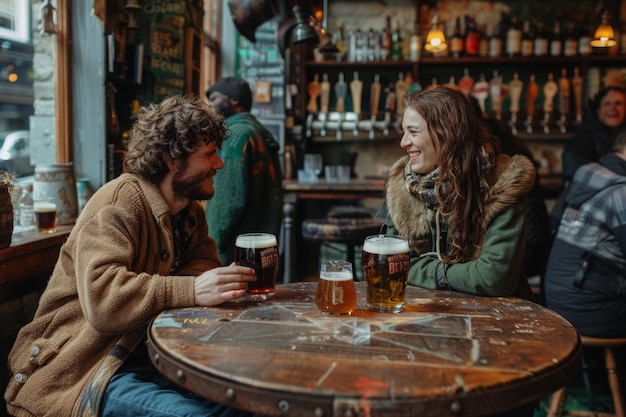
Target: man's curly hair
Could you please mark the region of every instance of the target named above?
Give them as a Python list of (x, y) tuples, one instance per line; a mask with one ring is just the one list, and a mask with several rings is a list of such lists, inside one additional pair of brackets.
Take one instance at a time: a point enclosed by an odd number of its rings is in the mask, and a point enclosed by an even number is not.
[(164, 161), (181, 162), (184, 167), (188, 158), (198, 147), (200, 140), (206, 144), (215, 143), (219, 149), (226, 138), (227, 131), (223, 117), (216, 112), (213, 106), (196, 97), (173, 96), (164, 99), (160, 104), (151, 104), (140, 109), (137, 118), (130, 131), (130, 139), (125, 157), (125, 164), (127, 172), (138, 175), (155, 183), (159, 183), (170, 170)]

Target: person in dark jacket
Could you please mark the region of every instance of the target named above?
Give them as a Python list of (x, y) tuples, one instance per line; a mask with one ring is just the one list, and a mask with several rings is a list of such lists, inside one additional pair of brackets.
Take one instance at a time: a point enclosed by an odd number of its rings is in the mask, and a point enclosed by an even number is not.
[(271, 233), (278, 237), (282, 223), (282, 174), (279, 159), (279, 144), (268, 129), (263, 126), (260, 121), (251, 114), (252, 98), (251, 89), (245, 80), (235, 77), (224, 77), (214, 84), (206, 91), (206, 97), (225, 118), (230, 135), (219, 150), (224, 166), (214, 178), (215, 198), (208, 201), (206, 213), (209, 226), (209, 232), (216, 240), (221, 261), (225, 265), (232, 263), (234, 258), (234, 242), (239, 234), (253, 232), (264, 232)]
[(599, 161), (584, 165), (576, 171), (565, 199), (566, 206), (553, 244), (545, 277), (545, 297), (547, 306), (571, 322), (581, 334), (598, 337), (626, 337), (626, 128), (617, 135), (613, 152), (601, 157)]
[(616, 133), (625, 125), (626, 117), (626, 90), (618, 86), (608, 86), (598, 92), (590, 104), (590, 115), (586, 123), (576, 130), (575, 136), (564, 149), (562, 157), (562, 175), (564, 181), (570, 181), (578, 168), (583, 165), (590, 162), (597, 162), (600, 157), (611, 152)]
[(577, 169), (586, 163), (597, 162), (601, 156), (611, 152), (616, 133), (626, 125), (626, 90), (621, 86), (611, 85), (601, 89), (590, 103), (590, 113), (584, 124), (577, 129), (574, 137), (565, 148), (562, 155), (562, 167), (563, 189), (550, 214), (551, 232), (555, 233), (564, 209), (564, 199), (570, 182)]

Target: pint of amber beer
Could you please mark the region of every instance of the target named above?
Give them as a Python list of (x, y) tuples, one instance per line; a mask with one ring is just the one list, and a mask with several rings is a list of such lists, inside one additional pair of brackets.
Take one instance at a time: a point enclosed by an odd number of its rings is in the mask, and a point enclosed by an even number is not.
[(374, 235), (366, 238), (364, 242), (362, 254), (362, 267), (367, 289), (367, 307), (372, 310), (386, 312), (399, 312), (405, 309), (405, 292), (410, 264), (409, 257), (409, 245), (407, 240), (400, 236)]
[(350, 262), (337, 260), (324, 262), (321, 267), (320, 275), (316, 295), (316, 307), (324, 314), (350, 315), (356, 308), (356, 292), (353, 278), (352, 265)]
[(266, 300), (274, 296), (275, 292), (275, 284), (279, 262), (279, 256), (276, 236), (268, 233), (250, 233), (239, 235), (236, 240), (235, 247), (234, 260), (239, 265), (246, 266), (254, 269), (257, 277), (256, 281), (248, 283), (247, 298), (257, 301)]

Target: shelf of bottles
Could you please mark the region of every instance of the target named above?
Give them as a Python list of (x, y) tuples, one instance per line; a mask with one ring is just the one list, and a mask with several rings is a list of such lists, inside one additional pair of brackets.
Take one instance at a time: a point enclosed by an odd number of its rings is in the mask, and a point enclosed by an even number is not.
[(388, 16), (383, 31), (352, 29), (344, 36), (344, 28), (339, 26), (334, 40), (339, 50), (339, 54), (327, 55), (314, 54), (314, 60), (307, 61), (307, 104), (306, 135), (316, 141), (380, 139), (399, 137), (402, 110), (402, 97), (406, 93), (443, 84), (460, 89), (477, 99), (484, 116), (500, 119), (518, 136), (529, 141), (565, 141), (573, 137), (572, 132), (583, 122), (585, 73), (591, 66), (610, 67), (626, 67), (626, 39), (613, 48), (592, 48), (590, 26), (588, 20), (578, 29), (572, 21), (565, 24), (566, 30), (561, 32), (561, 22), (555, 21), (550, 32), (541, 22), (533, 28), (529, 21), (519, 22), (515, 16), (503, 15), (489, 37), (478, 29), (472, 16), (465, 16), (465, 31), (461, 33), (461, 17), (455, 18), (453, 35), (448, 39), (448, 48), (444, 54), (429, 54), (424, 49), (424, 36), (403, 36), (398, 24), (393, 30)]

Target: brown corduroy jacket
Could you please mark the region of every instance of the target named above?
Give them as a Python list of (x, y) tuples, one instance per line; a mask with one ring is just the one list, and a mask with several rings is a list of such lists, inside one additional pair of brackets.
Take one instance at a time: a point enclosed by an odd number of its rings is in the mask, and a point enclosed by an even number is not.
[(137, 345), (145, 340), (147, 325), (156, 314), (165, 309), (194, 305), (194, 276), (220, 265), (215, 242), (209, 235), (203, 207), (195, 201), (187, 207), (186, 228), (187, 240), (177, 269), (173, 271), (175, 257), (169, 209), (157, 186), (130, 174), (123, 174), (97, 191), (87, 204), (62, 249), (33, 321), (21, 329), (9, 357), (9, 365), (13, 376), (5, 393), (8, 411), (17, 417), (28, 416), (97, 416), (102, 394), (111, 377)]

